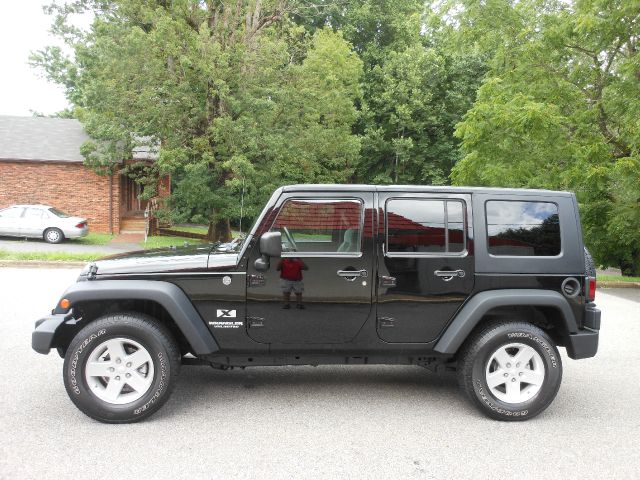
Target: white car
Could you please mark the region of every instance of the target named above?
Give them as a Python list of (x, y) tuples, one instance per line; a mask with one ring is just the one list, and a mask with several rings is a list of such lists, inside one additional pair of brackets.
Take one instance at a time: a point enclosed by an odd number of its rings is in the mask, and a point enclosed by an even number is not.
[(60, 243), (66, 238), (79, 238), (88, 235), (88, 223), (86, 219), (68, 215), (52, 207), (44, 205), (16, 205), (0, 210), (0, 236), (7, 236), (41, 238), (50, 243)]

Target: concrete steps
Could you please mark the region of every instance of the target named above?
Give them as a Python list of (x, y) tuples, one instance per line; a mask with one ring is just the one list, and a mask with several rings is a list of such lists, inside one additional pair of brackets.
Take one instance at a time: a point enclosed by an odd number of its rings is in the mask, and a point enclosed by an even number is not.
[(146, 222), (144, 218), (121, 218), (120, 231), (122, 233), (144, 233), (146, 225)]

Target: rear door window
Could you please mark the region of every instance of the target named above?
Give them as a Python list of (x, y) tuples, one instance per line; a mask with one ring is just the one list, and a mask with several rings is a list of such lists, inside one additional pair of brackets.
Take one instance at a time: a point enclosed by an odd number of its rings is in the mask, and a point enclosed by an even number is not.
[(465, 227), (464, 204), (461, 200), (428, 199), (404, 198), (400, 199), (389, 199), (386, 203), (386, 253), (390, 256), (405, 256), (461, 254), (465, 251)]
[(487, 233), (488, 249), (489, 253), (496, 256), (558, 256), (561, 252), (561, 241), (558, 206), (554, 203), (548, 202), (518, 201), (505, 201), (491, 200), (486, 202)]

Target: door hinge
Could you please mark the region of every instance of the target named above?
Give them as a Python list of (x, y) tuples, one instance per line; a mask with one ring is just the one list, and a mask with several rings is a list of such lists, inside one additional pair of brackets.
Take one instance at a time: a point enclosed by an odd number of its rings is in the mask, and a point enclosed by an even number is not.
[(264, 318), (258, 317), (253, 317), (249, 316), (248, 318), (247, 316), (247, 323), (250, 329), (251, 328), (257, 328), (264, 327)]
[(247, 286), (250, 287), (257, 287), (264, 286), (265, 284), (265, 278), (263, 275), (259, 274), (252, 274), (247, 276)]
[(378, 317), (378, 324), (379, 328), (391, 328), (395, 326), (394, 321), (395, 323), (395, 319), (391, 317)]

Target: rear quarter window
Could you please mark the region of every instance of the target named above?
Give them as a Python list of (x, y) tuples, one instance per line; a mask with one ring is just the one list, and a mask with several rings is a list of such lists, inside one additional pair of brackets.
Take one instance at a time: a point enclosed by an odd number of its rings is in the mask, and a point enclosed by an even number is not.
[(558, 204), (550, 202), (530, 201), (515, 201), (491, 200), (486, 202), (486, 213), (488, 252), (495, 256), (517, 256), (521, 257), (558, 256), (561, 252), (561, 239)]

